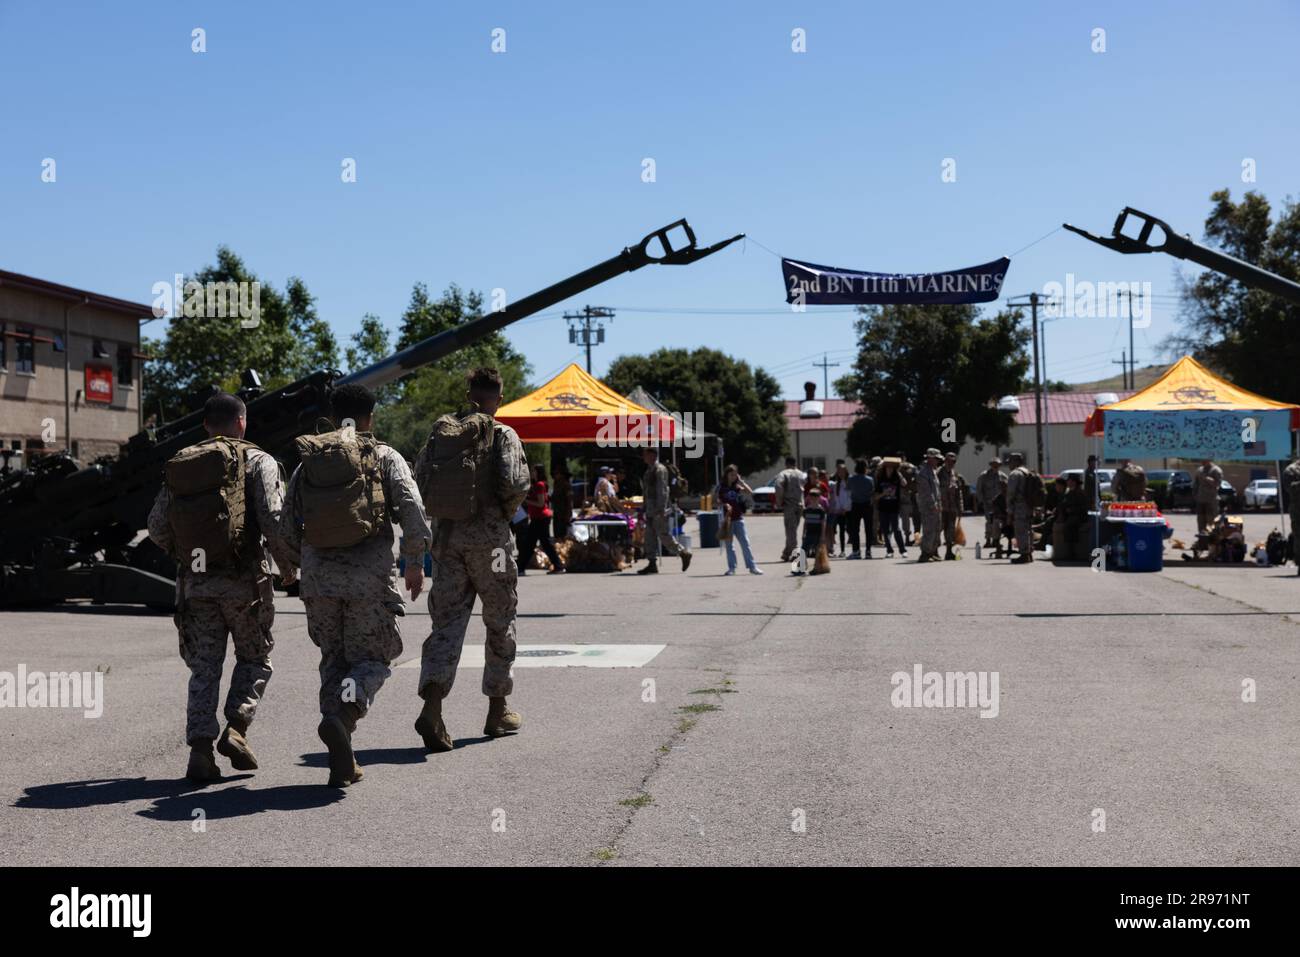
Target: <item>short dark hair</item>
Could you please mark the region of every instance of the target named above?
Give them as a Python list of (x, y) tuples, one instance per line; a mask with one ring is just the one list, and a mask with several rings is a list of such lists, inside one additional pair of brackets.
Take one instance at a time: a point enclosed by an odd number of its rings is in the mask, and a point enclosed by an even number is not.
[(785, 459), (785, 465), (788, 467), (794, 467), (796, 464), (796, 459), (792, 456), (787, 456)]
[(204, 407), (204, 422), (210, 426), (221, 427), (232, 425), (240, 418), (246, 416), (246, 405), (238, 396), (223, 392), (219, 392), (206, 400)]
[(351, 383), (334, 388), (330, 395), (330, 406), (336, 423), (341, 423), (346, 419), (357, 419), (371, 416), (376, 404), (376, 397), (370, 389), (358, 383)]
[(478, 367), (466, 373), (467, 388), (472, 391), (495, 393), (494, 394), (503, 392), (503, 380), (497, 369), (490, 367)]
[(858, 474), (866, 474), (868, 467), (868, 461), (864, 458), (858, 458), (855, 463), (855, 472)]

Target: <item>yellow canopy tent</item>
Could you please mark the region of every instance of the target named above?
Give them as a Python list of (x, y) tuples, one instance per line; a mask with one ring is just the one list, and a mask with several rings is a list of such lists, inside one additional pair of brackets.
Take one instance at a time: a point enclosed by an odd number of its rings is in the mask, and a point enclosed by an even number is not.
[(1130, 397), (1097, 408), (1085, 423), (1085, 435), (1104, 436), (1104, 455), (1107, 459), (1174, 457), (1193, 459), (1206, 457), (1230, 460), (1274, 460), (1290, 455), (1290, 432), (1300, 428), (1300, 406), (1268, 399), (1238, 387), (1211, 372), (1189, 355), (1182, 357), (1160, 379)]
[(575, 364), (571, 364), (552, 379), (529, 395), (501, 407), (494, 418), (514, 428), (524, 442), (576, 443), (581, 442), (607, 442), (611, 447), (671, 442), (674, 437), (674, 420), (636, 403), (614, 391)]

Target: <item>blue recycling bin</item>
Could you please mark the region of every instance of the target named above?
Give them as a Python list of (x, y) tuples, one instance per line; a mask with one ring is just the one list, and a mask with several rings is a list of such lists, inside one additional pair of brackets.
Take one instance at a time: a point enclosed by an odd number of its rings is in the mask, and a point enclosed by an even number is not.
[(1128, 570), (1136, 572), (1159, 572), (1163, 567), (1164, 523), (1148, 523), (1124, 522), (1124, 528)]
[(700, 511), (698, 515), (700, 534), (699, 548), (706, 549), (718, 547), (719, 515), (717, 511)]

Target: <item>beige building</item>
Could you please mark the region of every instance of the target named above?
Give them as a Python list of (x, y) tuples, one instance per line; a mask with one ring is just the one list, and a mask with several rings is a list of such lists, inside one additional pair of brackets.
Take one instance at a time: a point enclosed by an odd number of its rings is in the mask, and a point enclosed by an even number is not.
[[(795, 457), (799, 468), (805, 472), (812, 467), (833, 470), (837, 460), (844, 459), (853, 467), (847, 449), (847, 435), (861, 408), (857, 402), (841, 399), (815, 399), (813, 390), (809, 390), (804, 400), (784, 400), (784, 412), (789, 439), (789, 454)], [(784, 466), (783, 456), (765, 469), (746, 477), (746, 482), (755, 488), (767, 485)]]
[(131, 302), (0, 270), (0, 448), (12, 467), (28, 464), (33, 457), (64, 449), (83, 462), (118, 453), (119, 445), (141, 429), (141, 381), (143, 356), (140, 351), (140, 321), (153, 318), (150, 305)]

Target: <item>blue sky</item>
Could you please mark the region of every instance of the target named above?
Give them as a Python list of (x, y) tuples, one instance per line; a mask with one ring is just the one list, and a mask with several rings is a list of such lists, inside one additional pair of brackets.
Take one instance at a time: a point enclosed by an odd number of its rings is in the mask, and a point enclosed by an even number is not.
[[(781, 255), (876, 271), (923, 271), (977, 264), (1020, 249), (1067, 221), (1104, 233), (1125, 204), (1148, 210), (1199, 240), (1212, 190), (1256, 188), (1278, 205), (1300, 184), (1296, 49), (1300, 7), (1290, 2), (1192, 3), (675, 3), (43, 3), (0, 1), (0, 267), (148, 303), (152, 284), (212, 262), (217, 244), (229, 244), (266, 281), (302, 276), (342, 341), (369, 310), (394, 327), (416, 280), (437, 291), (451, 282), (519, 297), (611, 255), (649, 230), (686, 215), (704, 243), (742, 231)], [(615, 356), (667, 346), (713, 346), (772, 370), (793, 397), (823, 351), (844, 370), (853, 355), (852, 315), (841, 308), (786, 312), (778, 259), (752, 242), (685, 269), (647, 268), (564, 304), (622, 307), (594, 361), (598, 375)], [(1150, 328), (1137, 332), (1138, 363), (1156, 360), (1155, 345), (1174, 329), (1175, 259), (1117, 256), (1061, 230), (1014, 257), (1003, 295), (1027, 293), (1073, 273), (1079, 281), (1151, 281), (1157, 303)], [(1063, 319), (1048, 326), (1048, 376), (1080, 381), (1112, 373), (1128, 335), (1121, 319)], [(557, 314), (509, 330), (541, 380), (578, 354)], [(340, 181), (342, 158), (356, 158), (357, 183)], [(193, 28), (206, 30), (207, 53), (190, 52)], [(57, 182), (41, 183), (41, 161), (57, 160)], [(807, 53), (791, 52), (793, 29), (806, 30)], [(492, 29), (505, 29), (506, 53), (491, 52)], [(1242, 184), (1244, 158), (1256, 161), (1257, 183)], [(1106, 30), (1106, 53), (1092, 53), (1094, 28)], [(642, 182), (642, 159), (655, 159), (656, 182)], [(944, 159), (956, 160), (956, 183), (940, 179)]]

